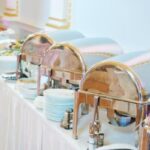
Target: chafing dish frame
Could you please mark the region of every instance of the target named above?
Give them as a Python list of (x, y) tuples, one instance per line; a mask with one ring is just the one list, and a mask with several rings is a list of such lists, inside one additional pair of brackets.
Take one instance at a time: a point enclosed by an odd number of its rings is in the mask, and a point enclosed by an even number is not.
[[(148, 124), (144, 121), (146, 120), (144, 120), (140, 128), (140, 139), (139, 144), (140, 142), (139, 149), (142, 150), (149, 150), (150, 148), (150, 126), (149, 122)], [(145, 118), (148, 119), (150, 120), (150, 114)]]
[(55, 49), (58, 49), (70, 51), (77, 56), (78, 59), (80, 63), (81, 67), (82, 70), (80, 71), (72, 71), (67, 69), (63, 69), (59, 67), (54, 67), (52, 63), (52, 65), (48, 64), (41, 64), (40, 68), (39, 85), (40, 85), (41, 76), (44, 75), (44, 76), (48, 76), (50, 79), (60, 81), (65, 83), (62, 83), (69, 86), (72, 85), (79, 85), (80, 80), (81, 80), (85, 73), (87, 69), (87, 68), (83, 59), (78, 49), (70, 44), (68, 43), (61, 43), (59, 44), (54, 44), (53, 46), (49, 48), (48, 52), (53, 53), (53, 50), (55, 53)]
[[(137, 109), (136, 123), (138, 124), (142, 122), (145, 117), (145, 109), (144, 107), (148, 105), (148, 102), (146, 98), (145, 99), (146, 92), (142, 86), (141, 82), (138, 77), (134, 72), (134, 71), (127, 66), (118, 62), (108, 61), (106, 62), (104, 62), (98, 63), (90, 69), (88, 71), (85, 75), (81, 81), (80, 88), (75, 94), (75, 103), (74, 107), (73, 126), (73, 136), (76, 140), (78, 138), (77, 129), (78, 119), (78, 115), (79, 107), (81, 103), (84, 103), (92, 105), (94, 104), (94, 96), (96, 96), (100, 97), (101, 101), (100, 100), (99, 106), (108, 109), (113, 109), (113, 105), (112, 103), (114, 100), (124, 102), (136, 104), (138, 106)], [(126, 72), (133, 82), (135, 86), (137, 93), (138, 97), (138, 101), (136, 101), (132, 99), (120, 98), (116, 96), (110, 96), (100, 92), (96, 93), (97, 92), (91, 92), (87, 90), (89, 89), (84, 90), (83, 87), (86, 76), (93, 70), (95, 70), (98, 66), (99, 68), (106, 65), (108, 66), (112, 66), (116, 68), (122, 69)], [(104, 103), (101, 102), (103, 101)], [(102, 100), (103, 99), (105, 100)]]
[[(43, 38), (47, 39), (47, 40), (50, 45), (48, 46), (52, 46), (54, 43), (54, 42), (50, 37), (49, 39), (48, 35), (40, 33), (36, 33), (38, 34), (33, 34), (28, 36), (24, 42), (21, 48), (21, 52), (18, 56), (17, 54), (17, 63), (16, 74), (16, 78), (19, 79), (19, 76), (22, 72), (21, 61), (24, 60), (22, 61), (28, 62), (34, 65), (37, 65), (38, 67), (38, 76), (37, 81), (39, 78), (40, 69), (40, 65), (41, 65), (43, 60), (43, 56), (45, 56), (47, 52), (47, 50), (43, 51), (43, 53), (44, 54), (40, 55), (41, 54), (37, 55), (33, 53), (31, 54), (24, 52), (24, 47), (28, 41), (33, 39), (38, 36), (41, 37), (45, 37)], [(39, 87), (37, 87), (37, 92), (38, 96), (40, 92), (39, 90)], [(37, 86), (39, 86), (38, 84)]]
[[(74, 53), (76, 54), (79, 59), (80, 63), (81, 61), (81, 66), (82, 70), (81, 72), (77, 71), (71, 71), (69, 70), (56, 67), (52, 67), (51, 65), (47, 64), (41, 64), (41, 65), (40, 69), (44, 71), (40, 71), (40, 75), (39, 79), (40, 81), (41, 75), (45, 75), (53, 79), (55, 79), (60, 81), (61, 80), (65, 80), (63, 81), (67, 84), (71, 84), (78, 85), (80, 84), (80, 80), (82, 79), (85, 74), (87, 70), (87, 67), (81, 54), (80, 55), (80, 50), (71, 44), (66, 42), (61, 42), (63, 43), (55, 44), (51, 47), (49, 48), (48, 52), (52, 52), (53, 50), (58, 48), (59, 49), (66, 49), (70, 50)], [(100, 54), (96, 52), (92, 53), (87, 52), (84, 54), (94, 54), (102, 56), (104, 55), (105, 56), (115, 56), (115, 54), (105, 53), (100, 53)]]

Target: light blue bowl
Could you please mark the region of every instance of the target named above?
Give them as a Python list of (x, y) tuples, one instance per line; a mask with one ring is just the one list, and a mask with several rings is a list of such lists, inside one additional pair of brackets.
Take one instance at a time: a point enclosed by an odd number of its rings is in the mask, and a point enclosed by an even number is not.
[(57, 121), (61, 121), (62, 120), (64, 115), (62, 114), (57, 115), (59, 114), (48, 113), (46, 112), (44, 113), (46, 117), (48, 120)]
[(59, 118), (61, 117), (54, 117), (50, 115), (45, 117), (49, 120), (50, 120), (54, 121), (59, 122), (63, 119), (63, 117)]
[(64, 114), (67, 109), (72, 107), (69, 107), (65, 108), (65, 109), (60, 111), (52, 110), (43, 110), (47, 113), (52, 113), (60, 115)]
[(129, 125), (131, 121), (131, 117), (127, 116), (121, 116), (119, 119), (119, 125), (121, 126), (125, 126)]
[(58, 109), (62, 109), (68, 107), (73, 107), (74, 105), (73, 104), (65, 105), (56, 105), (44, 104), (44, 107), (47, 108)]
[(74, 96), (74, 92), (73, 90), (63, 89), (49, 89), (47, 90), (46, 90), (43, 92), (45, 97), (45, 101), (47, 102), (51, 101), (49, 102), (62, 104), (64, 103), (73, 102), (75, 97)]
[(58, 106), (62, 106), (73, 105), (74, 103), (74, 101), (68, 102), (63, 102), (53, 101), (49, 102), (51, 101), (45, 101), (45, 105), (49, 105)]

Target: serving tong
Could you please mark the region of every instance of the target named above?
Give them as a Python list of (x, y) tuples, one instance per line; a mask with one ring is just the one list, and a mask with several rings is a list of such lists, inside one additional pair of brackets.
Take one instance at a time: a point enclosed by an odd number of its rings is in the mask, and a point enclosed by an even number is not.
[(99, 147), (102, 146), (103, 146), (104, 142), (104, 134), (100, 132), (101, 128), (101, 124), (99, 118), (99, 110), (98, 106), (99, 108), (100, 97), (96, 96), (94, 97), (95, 101), (93, 111), (94, 109), (93, 115), (93, 119), (89, 126), (89, 142), (88, 140), (89, 145), (88, 150), (94, 150), (94, 149)]

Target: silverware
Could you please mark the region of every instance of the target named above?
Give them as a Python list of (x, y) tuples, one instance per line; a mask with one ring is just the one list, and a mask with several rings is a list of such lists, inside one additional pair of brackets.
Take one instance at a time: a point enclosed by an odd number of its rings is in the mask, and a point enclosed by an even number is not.
[(61, 120), (61, 125), (60, 126), (65, 129), (72, 129), (73, 121), (73, 109), (69, 109), (71, 108), (67, 109), (65, 113), (64, 112), (64, 117), (62, 121)]

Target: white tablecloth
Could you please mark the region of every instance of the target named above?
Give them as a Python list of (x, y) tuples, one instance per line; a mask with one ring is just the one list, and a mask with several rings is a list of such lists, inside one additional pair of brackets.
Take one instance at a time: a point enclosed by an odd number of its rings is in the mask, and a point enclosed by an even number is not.
[[(86, 150), (88, 146), (88, 125), (90, 121), (90, 117), (83, 117), (82, 122), (80, 121), (79, 127), (83, 127), (79, 131), (79, 140), (72, 139), (72, 131), (60, 128), (59, 123), (54, 122), (47, 120), (41, 111), (37, 110), (34, 106), (31, 101), (24, 99), (15, 89), (13, 84), (9, 84), (4, 81), (0, 79), (0, 150)], [(134, 141), (135, 135), (133, 132), (128, 131), (128, 128), (121, 131), (121, 133), (115, 128), (111, 128), (111, 125), (107, 124), (108, 125), (102, 125), (102, 130), (107, 138), (105, 138), (105, 144), (118, 143), (126, 143), (134, 145), (135, 139)], [(103, 117), (100, 119), (104, 119)], [(113, 134), (118, 133), (119, 134)]]
[(4, 82), (6, 81), (0, 80), (0, 88), (1, 86), (0, 95), (0, 150), (75, 150), (86, 149), (87, 145), (87, 143), (83, 144), (85, 140), (85, 138), (79, 142), (79, 140), (74, 140), (72, 137), (72, 132), (64, 129), (60, 128), (59, 123), (54, 122), (47, 120), (41, 111), (37, 110), (34, 106), (31, 101), (25, 100), (14, 88), (14, 84), (8, 84)]

